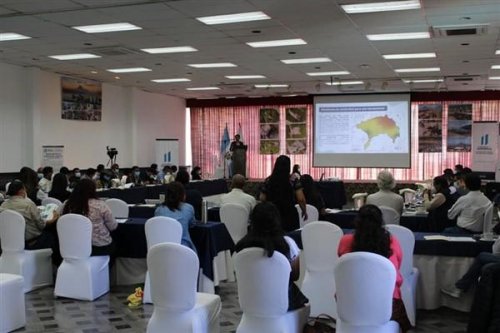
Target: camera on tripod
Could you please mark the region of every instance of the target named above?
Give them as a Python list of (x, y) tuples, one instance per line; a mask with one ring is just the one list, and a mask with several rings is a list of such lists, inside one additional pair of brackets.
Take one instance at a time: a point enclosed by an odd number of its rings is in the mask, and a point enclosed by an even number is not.
[(107, 154), (109, 158), (109, 160), (107, 164), (108, 166), (108, 164), (112, 165), (112, 164), (116, 163), (116, 155), (118, 155), (118, 150), (115, 148), (109, 148), (109, 146), (106, 146)]

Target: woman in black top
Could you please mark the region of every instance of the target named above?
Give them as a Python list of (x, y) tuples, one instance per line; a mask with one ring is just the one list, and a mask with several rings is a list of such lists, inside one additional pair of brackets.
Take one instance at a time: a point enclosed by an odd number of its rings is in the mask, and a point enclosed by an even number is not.
[(315, 207), (318, 211), (320, 215), (326, 214), (325, 208), (326, 209), (324, 201), (311, 176), (307, 174), (305, 174), (300, 177), (300, 182), (303, 187), (303, 192), (307, 203)]
[(71, 193), (67, 190), (68, 184), (67, 176), (61, 173), (57, 173), (53, 178), (51, 191), (48, 193), (49, 197), (55, 198), (59, 200), (63, 203), (66, 199), (67, 200)]
[(456, 196), (450, 193), (448, 180), (443, 176), (433, 178), (433, 187), (435, 191), (434, 197), (431, 200), (429, 190), (424, 191), (424, 206), (429, 213), (426, 222), (426, 226), (425, 230), (433, 232), (441, 232), (446, 228), (456, 225), (456, 221), (448, 219), (448, 210), (452, 207), (456, 200)]

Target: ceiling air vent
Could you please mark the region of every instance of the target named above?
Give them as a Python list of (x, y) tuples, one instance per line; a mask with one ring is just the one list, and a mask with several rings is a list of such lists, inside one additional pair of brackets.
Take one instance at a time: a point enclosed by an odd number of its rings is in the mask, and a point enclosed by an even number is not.
[(140, 52), (121, 46), (108, 46), (106, 47), (91, 48), (86, 50), (90, 51), (95, 54), (102, 56), (119, 56), (126, 55), (137, 54)]
[(471, 24), (469, 25), (460, 25), (440, 26), (436, 26), (432, 27), (432, 32), (434, 37), (442, 37), (461, 36), (480, 35), (487, 34), (489, 26), (488, 24)]

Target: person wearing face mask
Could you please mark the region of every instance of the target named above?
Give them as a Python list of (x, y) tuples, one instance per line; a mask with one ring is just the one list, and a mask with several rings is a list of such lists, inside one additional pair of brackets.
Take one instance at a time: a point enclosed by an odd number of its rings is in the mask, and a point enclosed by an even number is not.
[(118, 164), (114, 163), (111, 167), (111, 175), (113, 179), (119, 179), (121, 178), (119, 166)]
[(71, 175), (69, 178), (69, 185), (70, 189), (73, 189), (80, 180), (82, 177), (81, 173), (79, 168), (74, 168), (71, 173)]
[(426, 231), (435, 232), (442, 232), (445, 228), (453, 226), (456, 224), (456, 219), (448, 219), (448, 211), (457, 200), (457, 194), (452, 194), (449, 188), (448, 180), (443, 176), (433, 178), (433, 185), (431, 190), (426, 189), (423, 194), (424, 200), (424, 207), (429, 213), (426, 222)]
[(132, 183), (137, 186), (143, 184), (143, 180), (141, 178), (141, 174), (140, 170), (138, 166), (133, 166), (130, 174), (126, 181), (127, 185), (128, 183)]

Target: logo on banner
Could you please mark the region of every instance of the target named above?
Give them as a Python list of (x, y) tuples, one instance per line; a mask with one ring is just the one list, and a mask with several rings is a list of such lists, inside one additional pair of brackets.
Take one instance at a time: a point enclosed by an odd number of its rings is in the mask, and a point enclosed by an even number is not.
[(487, 134), (483, 135), (481, 137), (481, 146), (487, 146), (488, 144), (489, 139), (489, 135)]
[(480, 138), (480, 144), (476, 149), (476, 153), (482, 155), (493, 155), (493, 148), (488, 146), (489, 142), (489, 134), (483, 134)]

